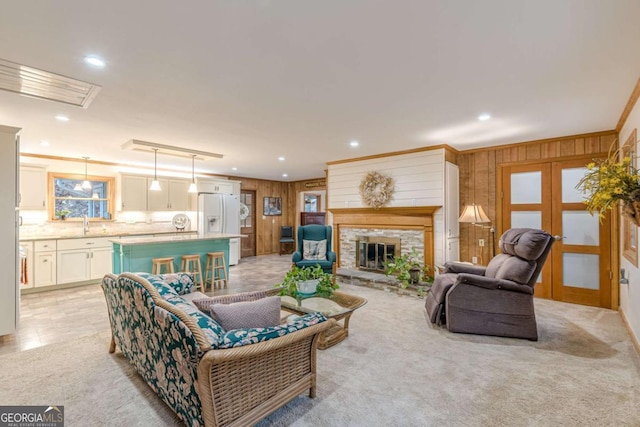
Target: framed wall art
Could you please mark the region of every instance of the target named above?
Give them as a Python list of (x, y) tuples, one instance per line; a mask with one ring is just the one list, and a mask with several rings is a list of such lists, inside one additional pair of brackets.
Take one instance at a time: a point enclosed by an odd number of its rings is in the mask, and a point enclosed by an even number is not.
[(282, 204), (281, 197), (264, 197), (263, 211), (263, 215), (268, 216), (277, 216), (282, 215)]

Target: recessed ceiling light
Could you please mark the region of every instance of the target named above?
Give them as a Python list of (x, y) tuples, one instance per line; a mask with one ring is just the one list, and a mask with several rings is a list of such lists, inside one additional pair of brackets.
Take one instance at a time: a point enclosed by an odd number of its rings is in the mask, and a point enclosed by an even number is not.
[(84, 60), (86, 63), (96, 67), (102, 68), (106, 65), (105, 61), (97, 56), (92, 55), (84, 58)]
[(58, 115), (54, 118), (59, 121), (68, 122), (70, 120), (69, 117), (62, 115)]
[(45, 147), (50, 145), (50, 143), (48, 141), (44, 140), (42, 141), (41, 141), (40, 145), (42, 146), (46, 146)]
[(359, 142), (355, 140), (354, 140), (350, 142), (350, 146), (352, 147), (356, 147), (359, 146)]
[(288, 174), (287, 173), (283, 173), (282, 176), (283, 177), (288, 177)]
[(235, 167), (230, 168), (234, 171), (238, 171), (236, 170), (239, 168)]
[(487, 113), (484, 113), (478, 116), (478, 118), (479, 121), (486, 121), (490, 119), (491, 117), (491, 115)]
[(281, 156), (279, 157), (278, 158), (279, 161), (284, 161), (285, 159), (285, 157), (283, 156)]

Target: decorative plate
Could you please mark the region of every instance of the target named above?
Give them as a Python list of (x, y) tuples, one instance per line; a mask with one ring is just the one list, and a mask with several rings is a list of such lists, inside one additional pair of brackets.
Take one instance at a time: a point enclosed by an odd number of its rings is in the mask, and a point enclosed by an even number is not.
[(185, 214), (177, 214), (173, 217), (172, 222), (172, 224), (176, 229), (181, 231), (185, 229), (189, 224), (190, 222), (189, 217)]

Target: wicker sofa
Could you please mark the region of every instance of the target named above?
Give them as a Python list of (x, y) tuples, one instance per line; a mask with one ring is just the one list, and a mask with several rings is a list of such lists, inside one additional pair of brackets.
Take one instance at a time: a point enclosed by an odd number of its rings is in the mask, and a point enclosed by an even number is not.
[[(310, 397), (315, 397), (317, 344), (319, 335), (335, 323), (318, 313), (301, 317), (293, 321), (276, 327), (247, 330), (226, 331), (210, 317), (199, 310), (189, 301), (194, 289), (193, 276), (185, 273), (158, 275), (124, 273), (118, 276), (108, 274), (103, 278), (102, 287), (106, 298), (112, 333), (110, 352), (115, 352), (117, 346), (153, 390), (189, 426), (231, 426), (252, 425), (307, 390)], [(266, 296), (266, 292), (253, 294), (243, 297), (253, 299)], [(206, 298), (198, 303), (215, 302), (216, 298)]]

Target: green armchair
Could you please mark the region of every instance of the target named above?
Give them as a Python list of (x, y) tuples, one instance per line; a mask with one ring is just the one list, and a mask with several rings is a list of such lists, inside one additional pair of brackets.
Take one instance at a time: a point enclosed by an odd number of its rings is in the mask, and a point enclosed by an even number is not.
[(297, 250), (293, 255), (292, 260), (295, 265), (301, 268), (313, 266), (319, 264), (325, 273), (335, 274), (336, 266), (336, 253), (331, 250), (332, 246), (332, 227), (328, 226), (313, 224), (298, 227), (297, 234)]

